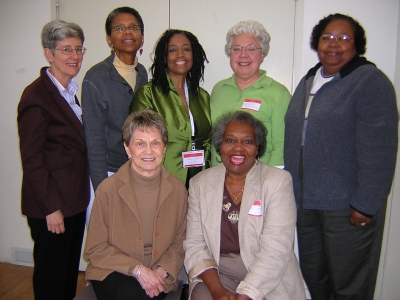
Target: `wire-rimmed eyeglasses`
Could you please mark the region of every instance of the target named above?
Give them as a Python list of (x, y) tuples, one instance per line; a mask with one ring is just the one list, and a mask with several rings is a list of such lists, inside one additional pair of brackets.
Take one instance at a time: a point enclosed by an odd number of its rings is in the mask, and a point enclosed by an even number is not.
[(65, 46), (58, 49), (54, 49), (56, 50), (60, 50), (62, 54), (67, 55), (71, 55), (73, 52), (74, 51), (78, 54), (76, 55), (81, 55), (85, 54), (86, 50), (86, 48), (84, 47), (80, 47), (72, 48), (68, 46)]
[(242, 51), (242, 49), (245, 49), (246, 53), (249, 54), (255, 54), (257, 50), (259, 50), (263, 48), (259, 48), (253, 45), (249, 45), (244, 47), (240, 46), (232, 46), (230, 49), (233, 54), (240, 54)]

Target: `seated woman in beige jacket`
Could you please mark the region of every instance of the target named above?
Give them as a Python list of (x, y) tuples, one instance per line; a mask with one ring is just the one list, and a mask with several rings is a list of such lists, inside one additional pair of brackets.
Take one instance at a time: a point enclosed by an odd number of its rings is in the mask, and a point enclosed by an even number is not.
[(86, 280), (90, 280), (98, 300), (105, 299), (163, 299), (169, 291), (178, 289), (177, 276), (183, 265), (184, 253), (182, 243), (185, 238), (187, 206), (187, 192), (183, 182), (170, 174), (162, 165), (168, 138), (165, 122), (156, 112), (148, 109), (132, 113), (126, 120), (123, 126), (123, 136), (125, 149), (129, 159), (114, 175), (104, 180), (97, 189), (89, 225), (85, 250), (85, 257), (89, 262), (86, 272)]
[(293, 250), (296, 218), (296, 208), (294, 200), (291, 176), (288, 172), (266, 165), (257, 159), (266, 152), (266, 127), (248, 112), (238, 111), (223, 115), (214, 125), (212, 133), (212, 143), (221, 156), (223, 162), (219, 166), (203, 171), (191, 179), (189, 189), (189, 202), (187, 232), (187, 237), (184, 242), (185, 256), (185, 266), (189, 276), (192, 300), (245, 300), (254, 299), (283, 300), (287, 299), (304, 300), (305, 294), (302, 276)]

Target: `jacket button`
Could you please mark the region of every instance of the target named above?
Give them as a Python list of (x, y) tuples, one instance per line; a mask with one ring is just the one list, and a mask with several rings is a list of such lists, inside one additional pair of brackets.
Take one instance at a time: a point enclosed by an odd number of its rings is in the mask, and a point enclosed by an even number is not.
[(159, 232), (156, 231), (155, 233), (155, 237), (158, 237), (159, 233)]
[(156, 251), (155, 250), (153, 255), (154, 257), (158, 256), (158, 252)]

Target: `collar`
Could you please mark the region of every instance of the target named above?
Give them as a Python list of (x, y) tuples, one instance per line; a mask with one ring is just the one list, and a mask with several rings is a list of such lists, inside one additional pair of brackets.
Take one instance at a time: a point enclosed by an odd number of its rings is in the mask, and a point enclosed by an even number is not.
[(67, 93), (71, 95), (71, 96), (75, 96), (77, 92), (78, 88), (78, 85), (72, 78), (67, 87), (68, 88), (64, 88), (60, 82), (49, 72), (50, 68), (47, 68), (46, 71), (47, 74), (51, 80), (55, 85), (61, 94), (62, 93)]
[[(267, 73), (265, 70), (259, 69), (259, 72), (260, 76), (252, 85), (245, 89), (244, 90), (251, 88), (257, 89), (260, 88), (264, 88), (270, 86), (273, 81), (272, 78), (269, 77), (265, 74)], [(224, 84), (224, 85), (228, 85), (233, 86), (237, 88), (237, 85), (235, 79), (235, 73), (229, 78), (228, 78)]]
[[(353, 58), (342, 67), (337, 74), (342, 78), (346, 77), (348, 75), (361, 66), (370, 64), (375, 66), (376, 65), (369, 61), (364, 57), (360, 57), (357, 53)], [(310, 69), (306, 75), (305, 79), (307, 80), (310, 77), (315, 75), (318, 69), (322, 66), (321, 62), (318, 62), (314, 67)]]

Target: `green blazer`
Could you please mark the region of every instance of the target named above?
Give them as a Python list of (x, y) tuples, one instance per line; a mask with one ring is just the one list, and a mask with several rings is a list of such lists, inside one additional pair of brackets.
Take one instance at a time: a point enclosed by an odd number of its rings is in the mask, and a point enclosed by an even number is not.
[(195, 137), (196, 150), (204, 150), (206, 163), (205, 167), (197, 167), (189, 168), (189, 175), (188, 168), (183, 168), (182, 163), (182, 152), (191, 150), (191, 141), (192, 131), (189, 116), (172, 80), (171, 80), (167, 74), (170, 88), (169, 94), (165, 95), (160, 88), (154, 87), (152, 80), (138, 89), (133, 97), (130, 107), (130, 112), (139, 110), (149, 108), (157, 112), (166, 121), (168, 132), (168, 143), (163, 164), (172, 174), (180, 179), (185, 183), (189, 179), (202, 170), (209, 167), (210, 163), (210, 141), (209, 136), (211, 129), (210, 96), (207, 91), (201, 88), (197, 97), (189, 89), (189, 106), (197, 129)]

